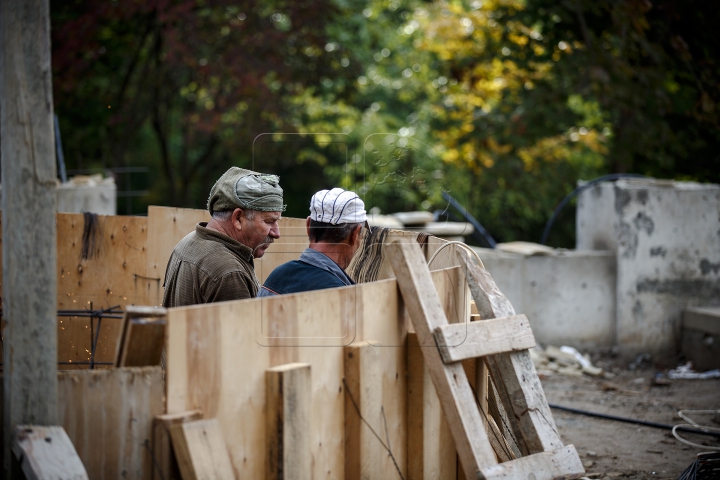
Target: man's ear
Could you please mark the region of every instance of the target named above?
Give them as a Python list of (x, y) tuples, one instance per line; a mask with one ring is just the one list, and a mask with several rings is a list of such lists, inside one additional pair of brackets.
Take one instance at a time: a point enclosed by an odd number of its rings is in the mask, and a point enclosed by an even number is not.
[(310, 237), (310, 226), (311, 218), (309, 215), (306, 220), (306, 230), (308, 237), (309, 239)]
[(353, 246), (360, 242), (360, 233), (362, 230), (363, 226), (361, 225), (357, 225), (353, 230), (350, 236), (350, 240), (349, 245)]
[(235, 229), (239, 231), (242, 230), (242, 221), (245, 217), (244, 210), (237, 208), (233, 210), (231, 217), (232, 224)]

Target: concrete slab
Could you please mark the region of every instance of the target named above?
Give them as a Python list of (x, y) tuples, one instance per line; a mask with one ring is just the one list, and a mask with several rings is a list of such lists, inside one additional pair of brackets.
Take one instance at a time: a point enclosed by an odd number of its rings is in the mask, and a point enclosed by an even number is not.
[(682, 352), (688, 360), (692, 361), (695, 371), (704, 371), (720, 368), (720, 308), (690, 308), (683, 311), (682, 342)]
[(622, 350), (629, 353), (675, 354), (680, 346), (682, 309), (699, 305), (720, 306), (720, 185), (649, 179), (634, 179), (595, 185), (579, 195), (577, 215), (577, 250), (603, 248), (610, 248), (617, 253), (617, 343)]
[(568, 345), (581, 349), (612, 346), (615, 342), (615, 258), (612, 252), (585, 251), (581, 252), (550, 249), (544, 250), (542, 255), (534, 255), (532, 248), (527, 255), (496, 250), (475, 248), (486, 268), (494, 278), (499, 288), (509, 298), (517, 313), (527, 314), (537, 341), (543, 344)]

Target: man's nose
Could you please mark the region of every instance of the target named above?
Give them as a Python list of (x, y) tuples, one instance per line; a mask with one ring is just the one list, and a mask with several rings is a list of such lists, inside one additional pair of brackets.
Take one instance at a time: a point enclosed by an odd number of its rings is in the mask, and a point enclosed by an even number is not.
[(280, 237), (280, 230), (279, 225), (273, 225), (270, 230), (269, 234), (272, 238), (277, 239), (281, 238)]

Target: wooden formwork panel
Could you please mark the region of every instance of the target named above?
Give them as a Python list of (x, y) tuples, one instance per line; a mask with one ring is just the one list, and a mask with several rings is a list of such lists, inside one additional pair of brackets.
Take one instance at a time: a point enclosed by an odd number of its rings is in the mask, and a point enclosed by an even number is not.
[[(160, 279), (161, 285), (164, 280), (165, 272), (168, 260), (176, 244), (189, 233), (195, 230), (196, 225), (200, 222), (206, 222), (210, 220), (210, 213), (206, 210), (151, 206), (148, 210), (148, 223), (149, 233), (148, 237), (147, 276)], [(280, 221), (280, 231), (281, 237), (270, 246), (262, 258), (255, 260), (255, 269), (258, 279), (262, 283), (272, 271), (276, 267), (288, 261), (296, 260), (302, 252), (309, 244), (306, 231), (305, 219), (283, 218)], [(152, 305), (160, 304), (162, 299), (162, 290), (159, 297)]]
[[(310, 438), (313, 478), (344, 478), (345, 461), (344, 438), (345, 427), (344, 366), (344, 347), (366, 340), (376, 348), (381, 374), (378, 403), (384, 412), (384, 421), (379, 412), (367, 412), (375, 431), (387, 434), (394, 458), (407, 479), (407, 363), (406, 340), (407, 332), (405, 312), (394, 279), (355, 286), (283, 296), (168, 309), (167, 366), (167, 409), (169, 414), (198, 409), (207, 418), (218, 418), (237, 478), (264, 478), (266, 461), (265, 382), (266, 369), (280, 365), (297, 362), (309, 364), (312, 371)], [(459, 268), (433, 272), (434, 281), (450, 318), (459, 319), (466, 310), (454, 304), (467, 300), (466, 287)], [(390, 455), (383, 455), (376, 459), (382, 478), (397, 478), (397, 472)], [(435, 461), (449, 464), (443, 470), (453, 469), (457, 459), (453, 453)], [(425, 431), (427, 445), (440, 441), (434, 431)]]
[[(70, 371), (58, 372), (58, 409), (57, 424), (64, 428), (91, 479), (121, 479), (126, 478), (151, 479), (153, 464), (151, 454), (152, 425), (154, 417), (164, 412), (162, 370), (158, 367), (125, 368), (90, 371)], [(2, 388), (3, 382), (0, 381), (0, 407), (3, 401)], [(0, 428), (2, 428), (2, 416), (0, 416)]]
[[(58, 310), (100, 309), (116, 306), (123, 308), (127, 305), (138, 304), (153, 304), (160, 290), (160, 281), (146, 277), (146, 267), (148, 228), (148, 219), (143, 217), (109, 216), (96, 216), (92, 235), (86, 228), (84, 214), (57, 213), (57, 276)], [(85, 317), (59, 317), (58, 322), (58, 362), (77, 364), (60, 367), (74, 369), (89, 367), (76, 362), (89, 362), (94, 335), (98, 326), (98, 320)], [(95, 362), (113, 362), (121, 319), (104, 319), (101, 324)], [(86, 246), (87, 258), (83, 258), (83, 246)], [(3, 261), (0, 254), (0, 268)]]
[[(162, 301), (164, 274), (172, 250), (183, 237), (194, 230), (197, 223), (211, 219), (206, 210), (150, 206), (148, 217), (116, 216), (96, 216), (95, 233), (88, 238), (84, 214), (57, 213), (57, 281), (59, 310), (99, 309), (118, 306), (122, 309), (128, 305), (160, 305)], [(85, 317), (58, 317), (58, 361), (64, 369), (87, 369), (91, 354), (93, 341), (98, 330), (98, 320)], [(276, 266), (297, 258), (308, 245), (304, 219), (282, 218), (281, 223), (281, 237), (266, 252), (263, 258), (255, 261), (258, 278), (262, 282)], [(95, 356), (96, 368), (103, 368), (102, 363), (114, 362), (121, 326), (121, 319), (102, 319)], [(83, 258), (83, 247), (87, 249), (88, 258)], [(0, 245), (2, 237), (2, 225), (0, 217)], [(0, 270), (2, 266), (2, 257), (0, 253)]]

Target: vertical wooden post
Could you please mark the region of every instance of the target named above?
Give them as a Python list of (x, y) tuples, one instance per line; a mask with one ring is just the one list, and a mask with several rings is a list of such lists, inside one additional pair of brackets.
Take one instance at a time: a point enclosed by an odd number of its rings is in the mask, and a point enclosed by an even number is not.
[(421, 347), (416, 333), (407, 333), (408, 395), (407, 422), (408, 426), (407, 441), (407, 480), (416, 480), (434, 479), (441, 480), (454, 480), (458, 477), (457, 456), (452, 434), (443, 414), (440, 402), (431, 379), (430, 373), (424, 363), (422, 349), (435, 347)]
[(9, 467), (11, 458), (10, 437), (17, 424), (56, 425), (57, 407), (57, 339), (56, 314), (57, 296), (56, 273), (56, 170), (54, 136), (48, 0), (1, 0), (0, 5), (0, 130), (2, 159), (3, 283), (4, 385), (4, 412), (5, 466)]
[(266, 370), (266, 427), (267, 451), (266, 480), (310, 480), (312, 475), (311, 468), (311, 405), (312, 399), (311, 368), (309, 364), (299, 363), (291, 363)]
[(385, 441), (381, 410), (382, 398), (382, 370), (378, 348), (366, 342), (359, 342), (345, 347), (344, 371), (345, 375), (345, 480), (353, 480), (386, 478), (380, 460), (388, 455), (379, 440), (373, 434), (370, 427)]

